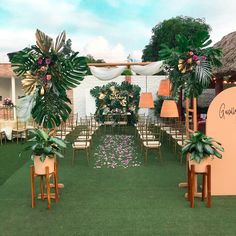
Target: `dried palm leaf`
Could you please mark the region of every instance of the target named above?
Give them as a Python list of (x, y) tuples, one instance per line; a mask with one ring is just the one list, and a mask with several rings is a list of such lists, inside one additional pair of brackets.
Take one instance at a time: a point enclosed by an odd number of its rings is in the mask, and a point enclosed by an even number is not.
[(54, 49), (55, 52), (59, 52), (61, 48), (62, 49), (64, 47), (66, 39), (66, 34), (64, 30), (60, 35), (57, 36), (55, 44)]
[(21, 81), (24, 91), (26, 95), (30, 95), (31, 94), (35, 91), (37, 83), (37, 77), (32, 75), (29, 73), (25, 74), (25, 76), (26, 78)]
[(52, 45), (53, 41), (54, 40), (41, 31), (37, 29), (36, 32), (36, 43), (38, 47), (39, 47), (42, 52), (48, 52)]

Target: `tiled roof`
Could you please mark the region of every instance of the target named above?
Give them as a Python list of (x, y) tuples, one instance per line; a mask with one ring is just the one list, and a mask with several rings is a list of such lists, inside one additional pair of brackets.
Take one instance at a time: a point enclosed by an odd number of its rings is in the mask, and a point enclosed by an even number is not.
[(0, 78), (11, 78), (12, 76), (16, 76), (13, 71), (11, 67), (11, 64), (9, 63), (0, 63)]

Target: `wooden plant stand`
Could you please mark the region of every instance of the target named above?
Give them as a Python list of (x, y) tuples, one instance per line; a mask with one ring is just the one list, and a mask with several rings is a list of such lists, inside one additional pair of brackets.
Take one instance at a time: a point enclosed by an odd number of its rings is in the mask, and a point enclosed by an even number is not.
[(197, 174), (201, 174), (203, 175), (202, 182), (202, 191), (201, 198), (203, 202), (207, 194), (207, 207), (210, 208), (212, 203), (211, 200), (211, 165), (207, 165), (206, 168), (206, 172), (202, 173), (199, 173), (195, 172), (195, 166), (193, 165), (192, 164), (189, 170), (188, 168), (188, 199), (190, 202), (190, 207), (193, 208), (194, 208), (194, 201), (195, 191), (196, 181), (195, 179)]
[[(54, 171), (51, 173), (49, 173), (49, 168), (47, 167), (45, 167), (45, 174), (43, 175), (38, 175), (35, 173), (35, 169), (34, 166), (31, 166), (30, 168), (31, 182), (31, 204), (32, 208), (34, 208), (36, 204), (35, 203), (35, 196), (36, 198), (35, 189), (35, 177), (40, 177), (40, 194), (38, 195), (38, 199), (45, 200), (43, 199), (47, 199), (47, 208), (50, 209), (51, 207), (51, 198), (55, 199), (56, 204), (57, 203), (59, 199), (58, 192), (58, 180), (57, 163), (55, 163), (54, 167)], [(50, 185), (50, 178), (53, 177), (54, 182), (53, 186), (51, 183)], [(53, 188), (55, 189), (55, 193), (51, 193), (49, 189)], [(45, 188), (46, 185), (46, 193), (44, 192)]]

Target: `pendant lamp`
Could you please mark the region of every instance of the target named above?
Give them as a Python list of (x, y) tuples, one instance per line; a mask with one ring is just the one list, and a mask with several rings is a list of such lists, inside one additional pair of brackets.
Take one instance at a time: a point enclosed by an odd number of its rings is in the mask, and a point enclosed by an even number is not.
[(141, 93), (139, 103), (139, 108), (154, 108), (154, 104), (153, 97), (151, 92), (147, 92), (147, 75), (146, 78), (146, 92)]
[(154, 108), (154, 103), (153, 99), (152, 94), (151, 92), (144, 92), (146, 93), (141, 93), (139, 103), (139, 108)]
[(161, 80), (159, 86), (157, 93), (158, 96), (170, 96), (171, 94), (171, 84), (169, 79), (163, 79), (165, 80)]
[(175, 101), (176, 100), (164, 100), (164, 102), (163, 102), (161, 110), (160, 117), (167, 118), (172, 118), (179, 117), (179, 115), (177, 105)]

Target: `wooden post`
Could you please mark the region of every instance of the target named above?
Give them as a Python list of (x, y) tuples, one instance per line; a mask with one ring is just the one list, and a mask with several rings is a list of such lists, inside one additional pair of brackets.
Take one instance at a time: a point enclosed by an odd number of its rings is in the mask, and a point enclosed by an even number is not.
[(34, 170), (34, 166), (31, 166), (30, 168), (31, 182), (31, 201), (32, 199), (31, 204), (32, 208), (36, 207), (35, 206), (35, 189), (34, 174), (35, 176)]
[(211, 202), (211, 165), (207, 165), (207, 207), (210, 208), (212, 203)]
[(50, 180), (49, 171), (49, 167), (48, 166), (45, 168), (46, 172), (46, 182), (47, 194), (48, 208), (49, 210), (51, 205), (50, 192)]
[(194, 201), (195, 185), (195, 166), (193, 165), (191, 165), (190, 174), (190, 207), (193, 208), (194, 208)]
[(179, 118), (182, 122), (183, 116), (183, 111), (182, 96), (183, 93), (182, 88), (179, 93), (179, 100), (177, 106), (178, 106)]
[(40, 190), (41, 196), (41, 200), (44, 200), (44, 184), (43, 175), (41, 175), (40, 178)]
[(58, 194), (59, 196), (58, 189), (58, 178), (57, 165), (57, 161), (55, 161), (54, 168), (54, 178), (55, 192), (55, 200), (57, 204), (58, 202), (59, 198)]

